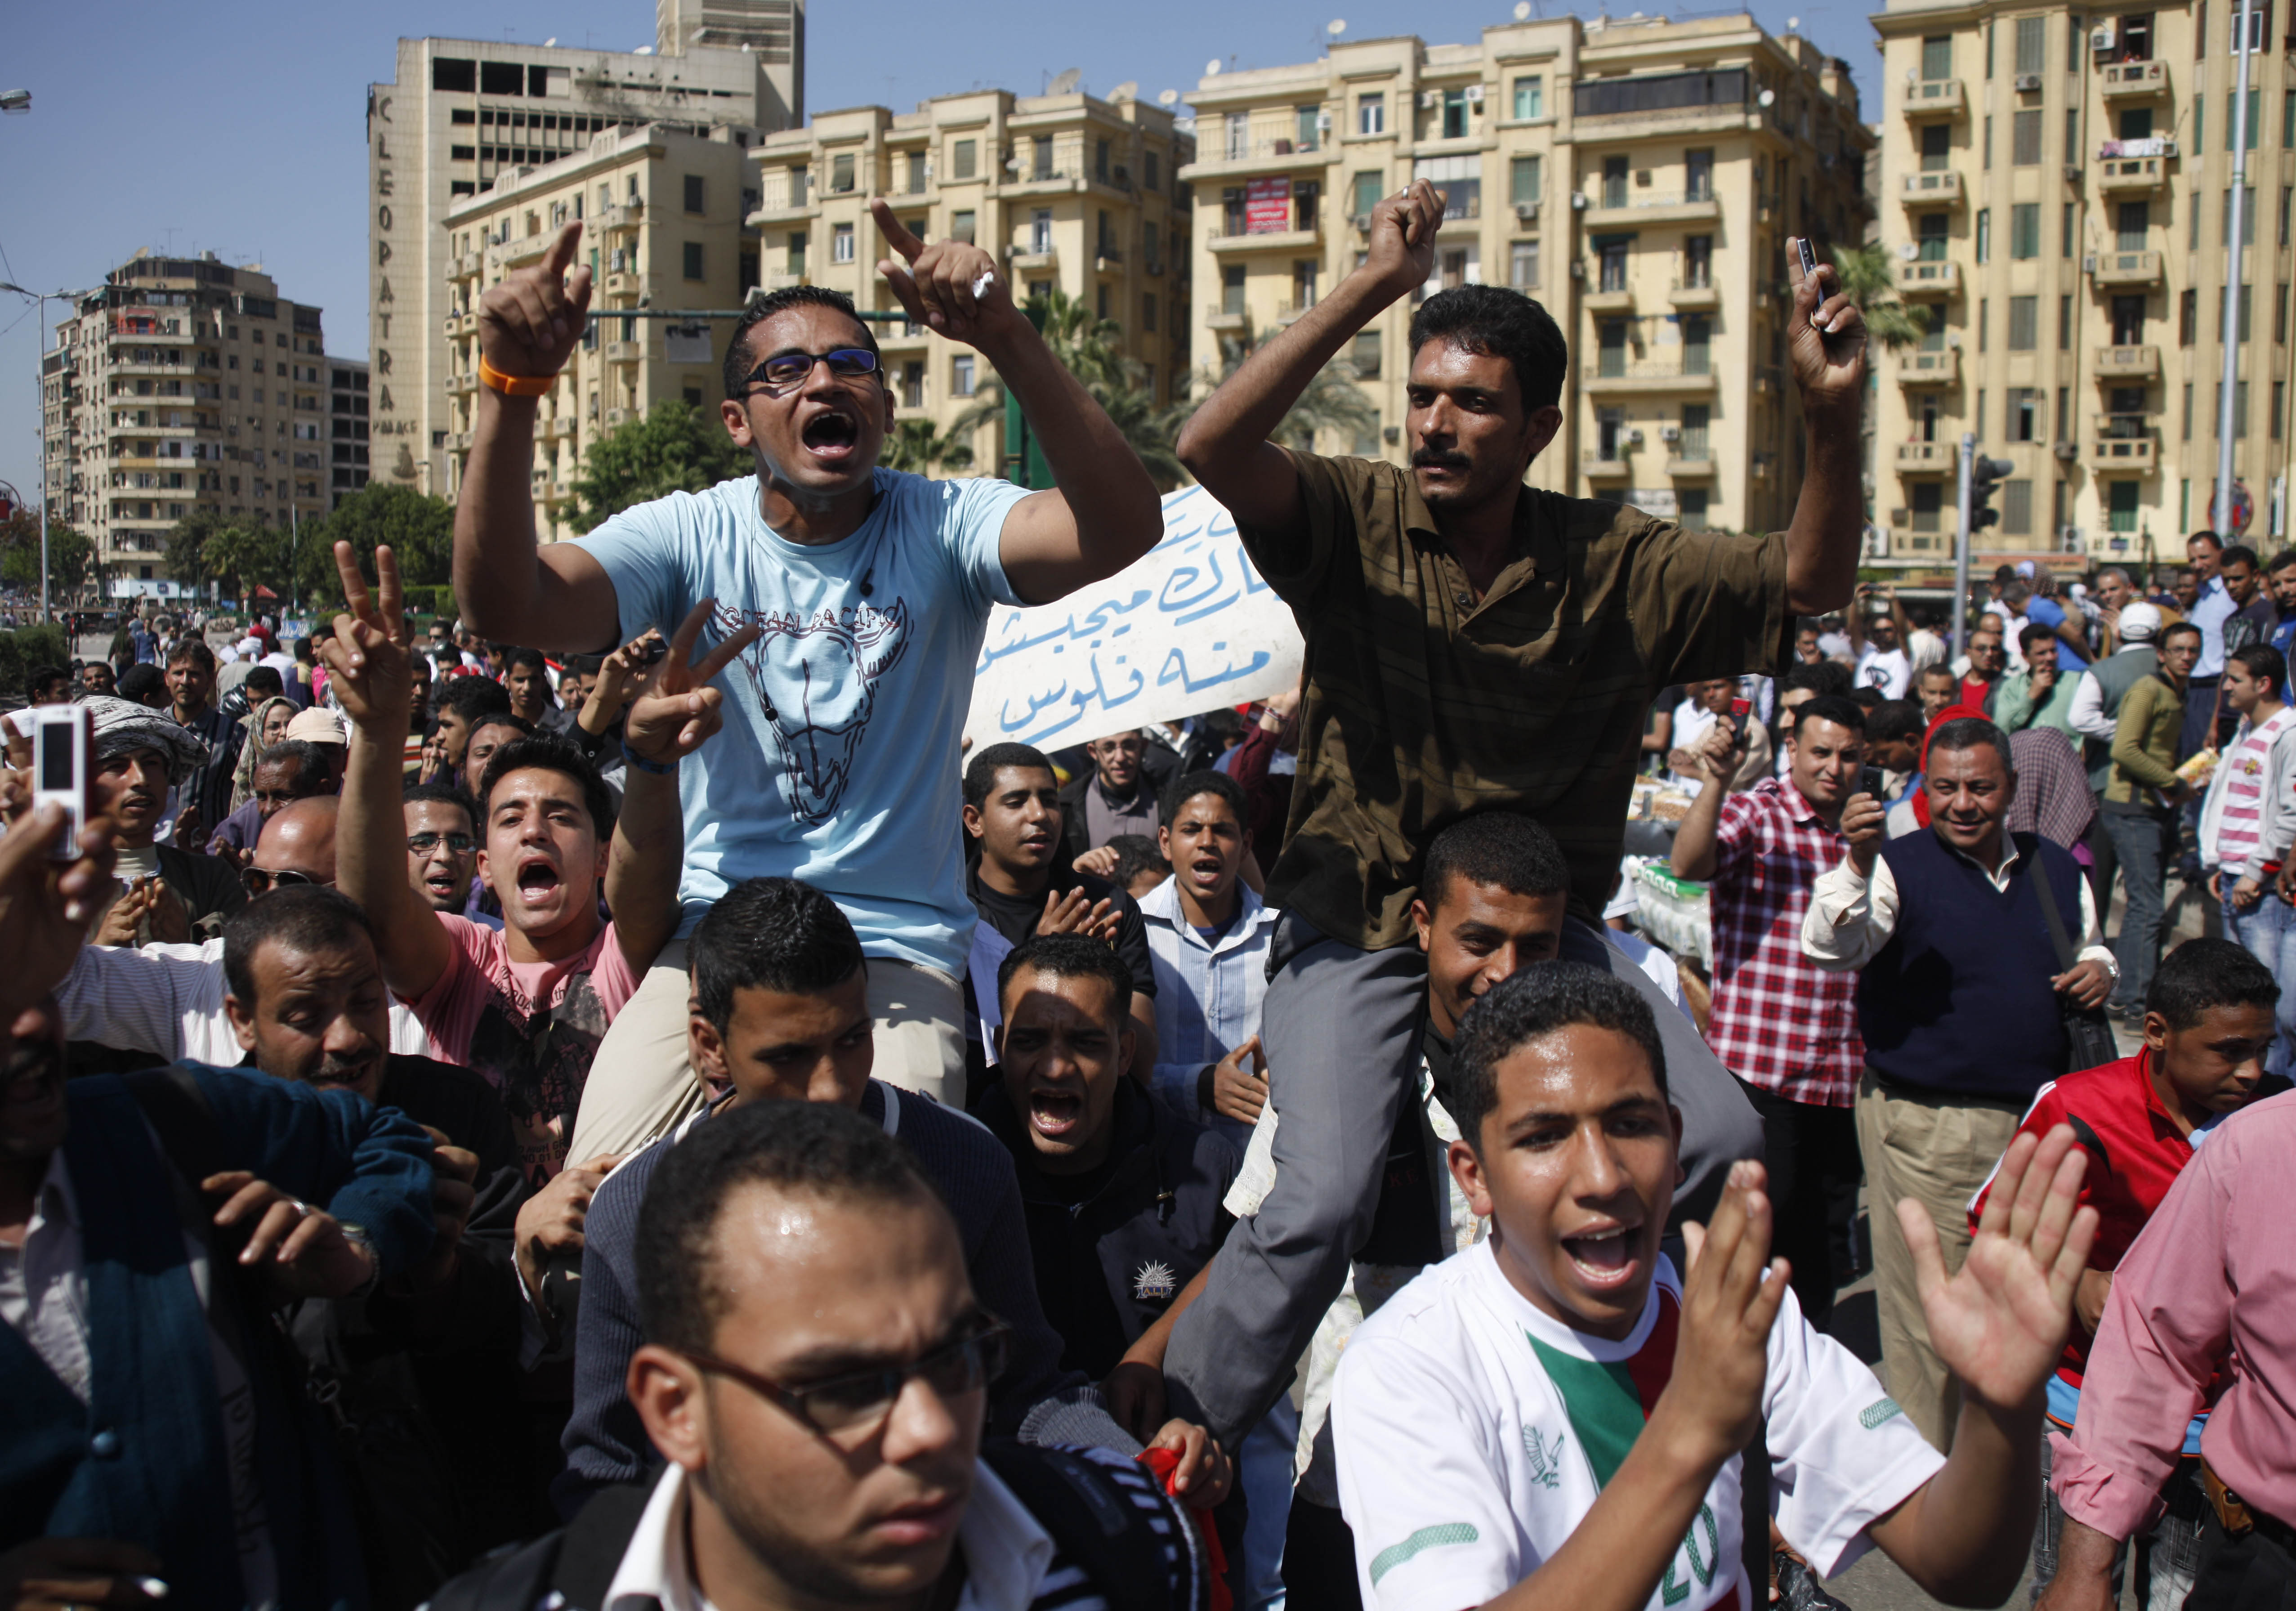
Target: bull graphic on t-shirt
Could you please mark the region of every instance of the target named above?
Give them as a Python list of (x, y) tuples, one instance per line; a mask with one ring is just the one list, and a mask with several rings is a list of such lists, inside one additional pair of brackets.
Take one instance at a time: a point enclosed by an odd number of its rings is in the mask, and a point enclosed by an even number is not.
[(877, 698), (879, 679), (898, 662), (906, 645), (906, 602), (898, 598), (883, 610), (866, 604), (840, 611), (824, 608), (809, 617), (719, 608), (719, 626), (727, 630), (754, 621), (762, 636), (741, 659), (783, 761), (784, 792), (793, 818), (810, 827), (833, 818), (849, 782)]

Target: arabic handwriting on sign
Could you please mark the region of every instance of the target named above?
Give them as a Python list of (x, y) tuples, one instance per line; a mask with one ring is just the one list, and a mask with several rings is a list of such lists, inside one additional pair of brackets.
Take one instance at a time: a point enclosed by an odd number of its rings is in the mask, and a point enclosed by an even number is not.
[(1056, 704), (1067, 692), (1067, 684), (1063, 683), (1041, 697), (1027, 695), (1029, 708), (1026, 713), (1016, 719), (1011, 715), (1011, 702), (1007, 701), (999, 711), (1000, 730), (1010, 734), (1024, 729), (1036, 720), (1038, 711)]
[[(1268, 663), (1273, 656), (1266, 650), (1255, 651), (1249, 662), (1241, 665), (1231, 664), (1200, 678), (1190, 675), (1184, 650), (1176, 646), (1168, 652), (1158, 676), (1159, 687), (1179, 683), (1192, 695), (1252, 674)], [(1226, 649), (1226, 644), (1212, 645), (1215, 650)]]
[(1158, 598), (1158, 610), (1173, 617), (1171, 626), (1186, 625), (1225, 608), (1241, 597), (1241, 590), (1228, 593), (1225, 597), (1215, 597), (1226, 585), (1216, 549), (1205, 555), (1210, 578), (1198, 588), (1202, 573), (1194, 563), (1184, 563), (1175, 566)]
[(1112, 635), (1129, 629), (1129, 622), (1110, 629), (1110, 623), (1115, 617), (1131, 612), (1147, 603), (1152, 595), (1145, 589), (1135, 589), (1127, 599), (1105, 598), (1081, 619), (1070, 612), (1045, 631), (1031, 635), (1027, 629), (1030, 614), (1050, 615), (1051, 612), (1016, 611), (1006, 617), (1004, 629), (1012, 636), (1010, 641), (985, 649), (976, 668), (976, 676), (997, 661), (1063, 639), (1074, 641), (1103, 633)]

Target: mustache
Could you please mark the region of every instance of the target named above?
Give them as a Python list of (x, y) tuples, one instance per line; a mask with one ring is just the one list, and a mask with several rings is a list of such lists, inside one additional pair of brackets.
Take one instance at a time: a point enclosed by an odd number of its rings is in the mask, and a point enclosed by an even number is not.
[(1467, 468), (1471, 462), (1464, 454), (1423, 448), (1414, 451), (1409, 461), (1414, 468), (1431, 467)]

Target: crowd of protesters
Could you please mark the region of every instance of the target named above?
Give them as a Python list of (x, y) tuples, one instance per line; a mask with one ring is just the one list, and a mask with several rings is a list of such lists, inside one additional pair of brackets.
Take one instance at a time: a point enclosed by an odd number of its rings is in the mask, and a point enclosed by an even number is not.
[[(1954, 664), (1935, 622), (1856, 582), (1865, 328), (1854, 305), (1795, 275), (1790, 341), (1808, 464), (1787, 530), (1725, 538), (1521, 484), (1559, 428), (1564, 342), (1536, 302), (1494, 286), (1444, 291), (1414, 312), (1409, 465), (1318, 456), (1267, 439), (1367, 320), (1425, 282), (1445, 201), (1423, 180), (1375, 210), (1365, 264), (1226, 381), (1179, 444), (1307, 639), (1299, 688), (1048, 751), (962, 734), (989, 609), (1049, 603), (1136, 561), (1161, 531), (1150, 478), (970, 242), (918, 242), (878, 203), (890, 288), (917, 324), (979, 350), (1030, 417), (1055, 487), (931, 481), (880, 466), (893, 414), (871, 330), (838, 294), (800, 286), (754, 300), (726, 347), (725, 425), (758, 474), (625, 510), (579, 541), (534, 541), (531, 415), (584, 329), (578, 224), (486, 294), (474, 444), (456, 513), (455, 621), (409, 623), (392, 554), (335, 550), (348, 608), (291, 649), (254, 628), (221, 661), (195, 628), (36, 687), (87, 713), (91, 820), (65, 845), (13, 725), (0, 792), (0, 1605), (676, 1608), (1230, 1607), (1803, 1607), (1874, 1546), (1940, 1599), (1998, 1604), (2029, 1567), (2051, 1606), (2105, 1607), (2131, 1558), (2149, 1605), (2285, 1605), (2296, 1492), (2284, 1318), (2292, 1253), (2261, 1179), (2296, 1109), (2267, 1093), (2287, 1060), (2285, 852), (2296, 829), (2286, 669), (2253, 554), (2195, 538), (2192, 596), (2156, 604), (2110, 571), (2078, 597), (2010, 571)], [(1711, 960), (1682, 963), (1632, 930), (1626, 821), (1639, 763), (1690, 795), (1663, 860), (1708, 900)], [(2157, 952), (2185, 829), (2231, 935)], [(1881, 1375), (1835, 1336), (1841, 1289), (1873, 1271)]]

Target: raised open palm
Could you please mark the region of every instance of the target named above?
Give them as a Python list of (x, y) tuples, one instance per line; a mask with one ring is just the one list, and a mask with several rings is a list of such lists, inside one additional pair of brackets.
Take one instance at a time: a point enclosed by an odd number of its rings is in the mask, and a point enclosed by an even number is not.
[(1968, 1254), (1958, 1272), (1946, 1276), (1938, 1232), (1925, 1211), (1908, 1198), (1896, 1205), (1915, 1267), (1918, 1289), (1936, 1352), (1976, 1398), (1999, 1407), (2021, 1403), (2039, 1388), (2059, 1360), (2070, 1327), (2073, 1297), (2087, 1262), (2099, 1219), (2095, 1208), (2076, 1205), (2087, 1160), (2070, 1126), (2060, 1124), (2042, 1138), (2022, 1133), (2013, 1139), (1997, 1172)]

